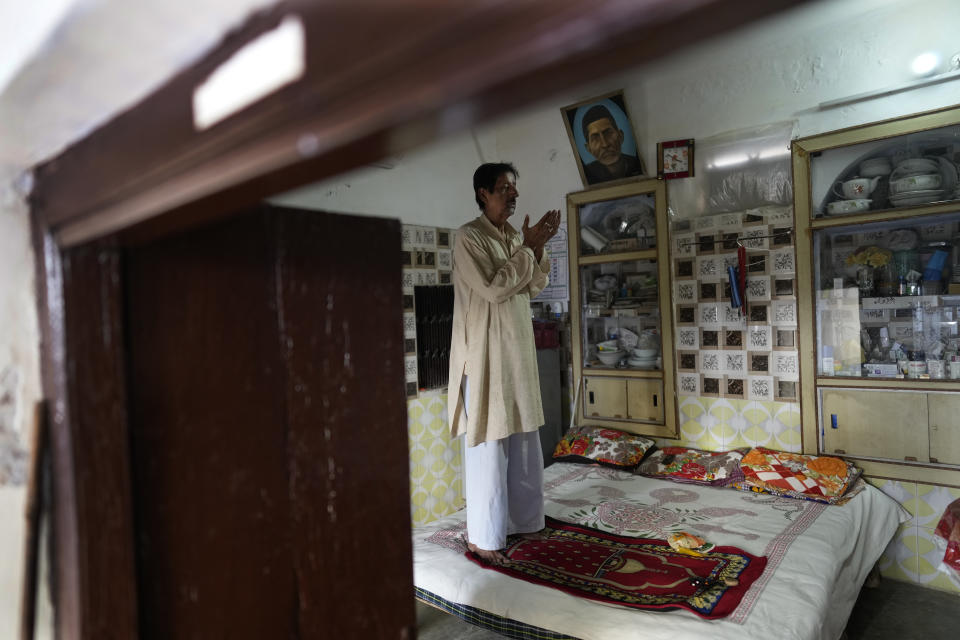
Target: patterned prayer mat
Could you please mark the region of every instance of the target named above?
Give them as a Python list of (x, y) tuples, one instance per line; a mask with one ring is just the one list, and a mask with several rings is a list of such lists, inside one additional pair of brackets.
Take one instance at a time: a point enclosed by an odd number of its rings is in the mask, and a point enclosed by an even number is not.
[(665, 540), (619, 536), (583, 526), (566, 523), (547, 517), (542, 539), (511, 539), (504, 552), (511, 562), (500, 566), (486, 564), (468, 550), (467, 557), (482, 566), (522, 580), (556, 588), (579, 597), (641, 609), (666, 609), (685, 608), (702, 617), (710, 619), (724, 617), (735, 609), (751, 585), (762, 573), (767, 561), (766, 557), (757, 557), (731, 546), (719, 546), (700, 558), (674, 551)]

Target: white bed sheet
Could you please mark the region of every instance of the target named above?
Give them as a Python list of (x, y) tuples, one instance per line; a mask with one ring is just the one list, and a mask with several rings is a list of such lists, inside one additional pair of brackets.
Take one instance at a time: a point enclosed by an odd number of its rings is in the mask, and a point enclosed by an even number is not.
[(586, 640), (690, 640), (708, 637), (719, 640), (769, 639), (786, 640), (838, 640), (867, 574), (909, 514), (892, 499), (871, 486), (842, 506), (645, 478), (605, 467), (557, 462), (545, 470), (546, 515), (623, 535), (660, 538), (679, 530), (691, 531), (718, 545), (732, 545), (768, 558), (768, 566), (731, 615), (719, 620), (705, 620), (688, 611), (639, 610), (595, 602), (483, 568), (464, 557), (460, 540), (465, 529), (463, 511), (413, 530), (415, 585), (449, 602), (471, 606), (502, 617)]

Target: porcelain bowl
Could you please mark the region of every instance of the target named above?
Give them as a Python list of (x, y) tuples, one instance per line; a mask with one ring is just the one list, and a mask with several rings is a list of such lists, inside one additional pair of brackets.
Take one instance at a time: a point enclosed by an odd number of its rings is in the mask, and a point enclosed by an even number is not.
[(890, 160), (886, 157), (868, 158), (859, 164), (859, 174), (863, 177), (871, 177), (882, 176), (890, 174), (892, 170)]
[(830, 214), (846, 214), (867, 211), (870, 207), (873, 199), (850, 199), (848, 200), (838, 200), (827, 204), (827, 212)]
[(619, 363), (625, 353), (619, 350), (617, 351), (598, 351), (597, 356), (604, 365), (613, 366)]
[(909, 174), (928, 173), (937, 170), (938, 164), (935, 160), (928, 158), (910, 158), (897, 163), (895, 170), (898, 174), (904, 175)]
[(641, 359), (648, 358), (655, 358), (658, 353), (658, 349), (654, 348), (636, 348), (632, 350), (632, 357)]
[(909, 192), (937, 189), (942, 185), (942, 176), (938, 173), (936, 174), (920, 174), (891, 180), (889, 184), (890, 195), (897, 195)]

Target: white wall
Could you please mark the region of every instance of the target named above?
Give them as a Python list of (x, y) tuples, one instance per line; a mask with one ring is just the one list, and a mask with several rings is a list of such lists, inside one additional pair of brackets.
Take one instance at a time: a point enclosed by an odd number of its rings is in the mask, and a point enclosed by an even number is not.
[[(0, 549), (4, 550), (0, 564), (0, 638), (16, 638), (19, 627), (25, 516), (24, 512), (25, 492), (24, 484), (27, 467), (27, 444), (31, 430), (32, 406), (41, 396), (39, 374), (39, 344), (34, 287), (34, 268), (26, 205), (14, 186), (17, 171), (9, 167), (0, 167)], [(50, 624), (48, 616), (39, 628), (38, 638), (49, 637)]]

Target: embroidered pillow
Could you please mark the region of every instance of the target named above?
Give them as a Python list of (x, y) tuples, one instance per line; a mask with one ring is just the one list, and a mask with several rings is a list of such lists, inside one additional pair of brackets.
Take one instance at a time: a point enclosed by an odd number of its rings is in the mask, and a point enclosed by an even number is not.
[(659, 478), (686, 483), (720, 486), (743, 480), (743, 476), (740, 470), (740, 463), (748, 448), (714, 452), (684, 447), (669, 446), (657, 449), (639, 465), (635, 472), (640, 475)]
[(554, 460), (563, 461), (597, 463), (617, 468), (630, 470), (635, 468), (655, 445), (653, 440), (640, 436), (613, 429), (593, 426), (582, 426), (571, 428), (556, 446), (553, 456)]
[(800, 498), (835, 504), (846, 502), (850, 496), (844, 495), (853, 487), (860, 474), (860, 470), (852, 464), (839, 458), (828, 456), (818, 456), (790, 453), (756, 447), (745, 455), (740, 464), (744, 479), (733, 484), (736, 489), (768, 493), (788, 497)]

